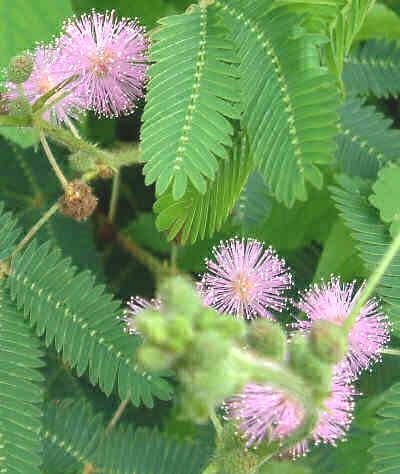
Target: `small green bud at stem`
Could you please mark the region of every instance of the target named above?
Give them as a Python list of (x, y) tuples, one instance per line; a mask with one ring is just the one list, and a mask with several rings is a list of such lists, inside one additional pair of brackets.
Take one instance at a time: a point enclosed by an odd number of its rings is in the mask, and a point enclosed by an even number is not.
[(32, 73), (34, 60), (32, 55), (29, 53), (23, 53), (12, 58), (8, 66), (7, 75), (9, 81), (15, 84), (21, 84), (28, 80)]
[(343, 328), (328, 321), (321, 320), (315, 322), (310, 335), (311, 347), (315, 355), (328, 364), (335, 364), (341, 361), (345, 356), (347, 349), (347, 336), (343, 330)]
[(258, 351), (263, 356), (274, 358), (272, 359), (283, 361), (285, 358), (287, 347), (285, 334), (279, 324), (265, 319), (266, 320), (257, 320), (252, 323), (250, 327), (250, 331), (248, 337), (248, 341), (251, 347)]

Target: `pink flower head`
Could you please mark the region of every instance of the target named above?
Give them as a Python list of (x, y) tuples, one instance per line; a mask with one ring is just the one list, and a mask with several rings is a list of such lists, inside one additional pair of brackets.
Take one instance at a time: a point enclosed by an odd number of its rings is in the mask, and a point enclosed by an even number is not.
[(162, 305), (161, 301), (158, 299), (153, 299), (149, 301), (141, 297), (137, 296), (131, 298), (127, 304), (128, 308), (124, 310), (122, 317), (118, 317), (125, 325), (124, 332), (137, 335), (138, 332), (135, 326), (135, 317), (139, 314), (146, 309), (158, 311)]
[(78, 74), (79, 78), (77, 82), (80, 94), (85, 98), (87, 107), (102, 116), (115, 116), (132, 112), (135, 107), (136, 100), (143, 96), (143, 87), (148, 66), (146, 53), (148, 48), (148, 41), (144, 36), (144, 29), (138, 25), (136, 21), (125, 19), (117, 19), (114, 11), (103, 13), (92, 12), (70, 20), (64, 25), (64, 31), (58, 42), (58, 46), (64, 59), (66, 69), (70, 75)]
[[(380, 309), (378, 302), (374, 299), (370, 299), (362, 308), (349, 335), (349, 347), (347, 356), (341, 364), (343, 370), (347, 371), (350, 378), (354, 379), (360, 372), (379, 360), (382, 348), (387, 344), (390, 338), (389, 324), (385, 315)], [(340, 283), (340, 278), (332, 278), (329, 283), (324, 283), (320, 286), (315, 285), (303, 294), (300, 301), (296, 306), (307, 315), (307, 320), (299, 320), (294, 326), (303, 330), (309, 330), (314, 321), (323, 319), (339, 325), (344, 323), (363, 291), (364, 285), (355, 293), (355, 282), (344, 284)]]
[[(229, 400), (225, 405), (228, 418), (236, 421), (238, 428), (246, 442), (246, 448), (256, 447), (263, 441), (270, 442), (285, 438), (294, 432), (301, 425), (303, 414), (302, 409), (298, 402), (290, 395), (267, 386), (251, 383), (246, 386), (241, 394)], [(341, 375), (334, 375), (332, 382), (332, 391), (319, 415), (319, 419), (310, 437), (296, 444), (288, 453), (294, 458), (308, 453), (310, 440), (316, 444), (322, 443), (336, 445), (337, 441), (344, 438), (352, 420), (352, 415), (354, 408), (354, 397), (356, 393), (353, 387), (347, 383), (346, 378)]]
[[(32, 105), (34, 102), (70, 77), (64, 73), (63, 61), (58, 50), (49, 46), (39, 45), (34, 52), (34, 61), (32, 74), (29, 78), (23, 85), (23, 91), (26, 98)], [(44, 118), (55, 123), (59, 124), (67, 120), (69, 116), (76, 119), (85, 107), (84, 101), (73, 90), (73, 84), (68, 85), (48, 99), (48, 103), (55, 100), (55, 104), (44, 114)], [(7, 96), (11, 101), (19, 97), (19, 93), (15, 85), (10, 83), (8, 86), (8, 92)], [(65, 97), (61, 96), (66, 93)]]
[(265, 250), (262, 243), (252, 239), (231, 239), (222, 243), (212, 251), (214, 260), (207, 260), (206, 263), (208, 271), (203, 276), (198, 288), (206, 305), (212, 307), (221, 313), (227, 313), (239, 317), (250, 319), (257, 317), (263, 317), (274, 318), (270, 310), (281, 311), (285, 308), (287, 299), (282, 295), (291, 285), (291, 276), (283, 260), (279, 259), (271, 248)]

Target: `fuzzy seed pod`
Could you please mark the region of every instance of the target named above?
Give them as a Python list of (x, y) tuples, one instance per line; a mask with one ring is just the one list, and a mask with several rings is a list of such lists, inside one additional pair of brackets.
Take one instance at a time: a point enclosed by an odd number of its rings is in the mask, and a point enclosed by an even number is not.
[(94, 211), (97, 205), (98, 200), (93, 194), (91, 188), (85, 182), (78, 180), (74, 180), (69, 183), (64, 195), (60, 200), (60, 212), (65, 215), (77, 221), (86, 220)]
[(28, 80), (32, 73), (34, 62), (33, 56), (29, 53), (23, 53), (12, 58), (8, 66), (7, 76), (9, 81), (15, 84), (21, 84)]

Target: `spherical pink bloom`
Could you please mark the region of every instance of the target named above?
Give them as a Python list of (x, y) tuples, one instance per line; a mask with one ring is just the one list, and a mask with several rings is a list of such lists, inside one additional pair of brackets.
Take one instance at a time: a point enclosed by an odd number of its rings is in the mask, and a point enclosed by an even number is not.
[(257, 447), (263, 440), (272, 441), (284, 438), (291, 434), (301, 423), (303, 415), (302, 409), (299, 403), (291, 395), (268, 386), (250, 383), (244, 387), (242, 393), (228, 400), (224, 405), (228, 419), (235, 420), (238, 428), (246, 442), (246, 448)]
[[(362, 308), (349, 335), (349, 349), (346, 357), (341, 364), (343, 370), (348, 372), (350, 378), (355, 379), (360, 372), (380, 360), (382, 348), (387, 344), (390, 338), (389, 324), (387, 318), (380, 309), (378, 302), (374, 299), (370, 299)], [(355, 292), (355, 282), (345, 284), (340, 282), (340, 278), (333, 278), (328, 282), (319, 286), (315, 285), (305, 292), (296, 306), (307, 315), (307, 320), (300, 320), (293, 326), (306, 331), (310, 329), (315, 320), (327, 320), (341, 326), (350, 314), (352, 309), (358, 300), (364, 288), (363, 284), (359, 290)]]
[[(38, 99), (69, 78), (68, 74), (65, 74), (64, 67), (58, 50), (49, 46), (39, 45), (34, 52), (34, 61), (33, 68), (30, 78), (22, 85), (24, 96), (33, 105)], [(71, 118), (77, 118), (85, 108), (85, 104), (82, 98), (74, 92), (74, 85), (71, 83), (49, 98), (47, 102), (48, 104), (55, 100), (54, 104), (44, 115), (44, 119), (59, 124)], [(9, 83), (7, 96), (10, 101), (19, 97), (19, 92), (14, 84)]]
[[(293, 396), (282, 391), (267, 386), (251, 383), (246, 385), (242, 393), (226, 402), (225, 407), (229, 419), (235, 420), (239, 430), (246, 441), (246, 448), (256, 447), (263, 441), (268, 443), (277, 440), (281, 440), (289, 436), (300, 426), (303, 416), (303, 409)], [(337, 441), (343, 439), (351, 423), (354, 404), (355, 389), (350, 385), (342, 374), (333, 376), (331, 394), (324, 403), (324, 407), (320, 412), (317, 423), (309, 438), (298, 443), (287, 452), (294, 458), (308, 453), (310, 441), (315, 444), (324, 443), (336, 445)]]
[(77, 74), (79, 77), (77, 82), (79, 93), (85, 98), (87, 107), (100, 115), (107, 116), (115, 116), (132, 112), (135, 107), (136, 100), (143, 96), (143, 87), (148, 67), (146, 63), (147, 59), (148, 40), (144, 36), (144, 29), (133, 20), (117, 19), (114, 11), (103, 13), (92, 12), (70, 20), (64, 25), (63, 33), (57, 43), (65, 62), (65, 68), (69, 75)]
[(271, 248), (265, 250), (262, 243), (252, 239), (231, 239), (222, 243), (212, 251), (214, 260), (206, 260), (207, 271), (204, 275), (197, 289), (203, 298), (205, 304), (212, 307), (221, 313), (227, 313), (239, 317), (250, 319), (258, 317), (264, 317), (273, 318), (272, 311), (282, 311), (285, 307), (287, 300), (283, 295), (284, 291), (291, 287), (291, 276), (283, 260), (279, 259)]
[(141, 297), (137, 296), (135, 297), (131, 297), (130, 301), (127, 304), (128, 308), (124, 310), (122, 317), (118, 317), (125, 325), (124, 332), (135, 335), (139, 334), (135, 326), (135, 320), (136, 316), (146, 309), (158, 311), (162, 307), (162, 302), (158, 299), (152, 299), (149, 301)]

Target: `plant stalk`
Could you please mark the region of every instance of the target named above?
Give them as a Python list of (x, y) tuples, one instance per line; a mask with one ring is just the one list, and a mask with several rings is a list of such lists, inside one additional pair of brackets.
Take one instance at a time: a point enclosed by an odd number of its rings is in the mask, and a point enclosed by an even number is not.
[(108, 216), (109, 221), (112, 222), (114, 221), (116, 214), (118, 202), (120, 186), (120, 173), (121, 172), (117, 171), (114, 176), (113, 179), (112, 191)]
[(28, 232), (22, 240), (18, 245), (14, 251), (12, 257), (23, 248), (36, 234), (49, 219), (56, 213), (60, 206), (58, 201), (50, 207)]
[(107, 437), (112, 430), (118, 422), (130, 400), (130, 393), (128, 393), (127, 397), (121, 402), (113, 416), (111, 420), (107, 426), (105, 430), (105, 434)]
[(364, 305), (373, 293), (392, 261), (400, 250), (400, 231), (392, 242), (383, 258), (374, 272), (367, 281), (365, 288), (346, 321), (344, 322), (343, 327), (346, 332), (349, 332), (354, 325), (361, 310)]
[(45, 134), (41, 130), (40, 132), (40, 140), (44, 150), (49, 162), (53, 169), (63, 188), (66, 189), (68, 185), (68, 182), (61, 170), (51, 150), (46, 138)]

